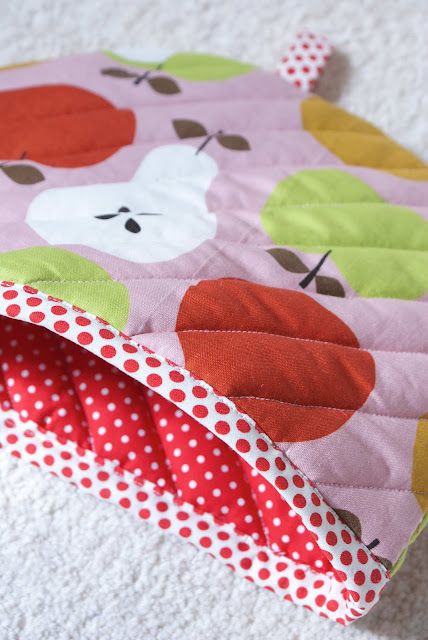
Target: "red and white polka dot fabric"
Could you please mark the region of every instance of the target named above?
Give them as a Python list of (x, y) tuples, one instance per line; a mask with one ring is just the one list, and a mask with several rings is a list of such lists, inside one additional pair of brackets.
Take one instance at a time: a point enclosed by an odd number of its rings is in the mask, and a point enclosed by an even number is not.
[(302, 604), (345, 625), (363, 614), (376, 602), (389, 576), (384, 568), (329, 507), (312, 483), (281, 453), (249, 417), (239, 412), (231, 401), (218, 395), (204, 382), (193, 378), (188, 372), (134, 342), (96, 317), (26, 286), (2, 283), (0, 298), (1, 360), (0, 401), (1, 408), (0, 445), (14, 455), (45, 469), (106, 500), (110, 500), (142, 518), (150, 520), (205, 549), (247, 578), (289, 599)]
[(277, 66), (277, 70), (283, 79), (306, 92), (313, 89), (317, 81), (324, 71), (324, 69), (332, 53), (332, 47), (329, 41), (326, 37), (314, 34), (308, 31), (304, 31), (296, 35), (298, 36), (289, 47), (286, 53), (281, 59)]

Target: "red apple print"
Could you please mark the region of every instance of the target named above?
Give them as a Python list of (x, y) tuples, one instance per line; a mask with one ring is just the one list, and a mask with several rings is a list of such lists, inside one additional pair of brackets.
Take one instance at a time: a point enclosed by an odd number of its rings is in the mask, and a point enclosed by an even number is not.
[(0, 92), (0, 159), (5, 161), (16, 160), (31, 160), (53, 167), (79, 167), (91, 165), (102, 161), (112, 155), (121, 147), (133, 141), (136, 126), (134, 114), (130, 110), (117, 108), (104, 98), (86, 89), (67, 85), (44, 85), (20, 89)]
[(184, 353), (186, 367), (194, 374), (210, 383), (217, 392), (231, 398), (240, 410), (249, 414), (274, 441), (303, 441), (323, 437), (337, 430), (363, 405), (375, 384), (375, 365), (371, 355), (360, 348), (356, 336), (345, 323), (315, 300), (303, 292), (268, 287), (237, 279), (222, 279), (202, 282), (188, 289), (181, 303), (177, 320), (177, 330)]

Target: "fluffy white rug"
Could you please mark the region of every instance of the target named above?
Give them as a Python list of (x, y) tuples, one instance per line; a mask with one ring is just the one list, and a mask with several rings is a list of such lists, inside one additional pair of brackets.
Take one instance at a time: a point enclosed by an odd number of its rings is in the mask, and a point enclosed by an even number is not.
[[(411, 552), (406, 565), (385, 592), (383, 600), (366, 619), (345, 630), (280, 600), (271, 594), (242, 581), (217, 562), (188, 545), (158, 532), (143, 522), (132, 521), (126, 513), (81, 494), (69, 486), (0, 455), (0, 640), (280, 640), (334, 640), (346, 637), (352, 640), (386, 639), (426, 640), (428, 636), (428, 534), (423, 535)], [(374, 121), (403, 144), (413, 149), (428, 161), (428, 50), (426, 30), (428, 7), (426, 0), (269, 0), (230, 0), (221, 4), (207, 0), (125, 0), (87, 0), (79, 3), (68, 0), (0, 0), (0, 64), (105, 47), (153, 45), (225, 53), (272, 69), (291, 35), (303, 26), (329, 35), (338, 50), (318, 90), (322, 95)]]

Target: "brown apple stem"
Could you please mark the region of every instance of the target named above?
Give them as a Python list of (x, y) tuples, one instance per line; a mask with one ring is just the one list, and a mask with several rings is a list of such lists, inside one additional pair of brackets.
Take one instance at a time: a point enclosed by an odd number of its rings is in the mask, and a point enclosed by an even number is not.
[(197, 149), (195, 155), (198, 155), (200, 151), (202, 151), (208, 144), (213, 138), (223, 133), (223, 131), (222, 130), (218, 130), (215, 134), (210, 134), (206, 137), (202, 143)]
[(303, 278), (299, 284), (300, 288), (306, 288), (311, 282), (317, 274), (331, 252), (331, 249), (322, 256), (320, 260), (314, 268)]
[(142, 75), (137, 77), (133, 82), (136, 85), (138, 85), (148, 77), (151, 71), (150, 69), (143, 74)]
[(376, 538), (371, 542), (367, 545), (367, 547), (370, 551), (371, 550), (376, 547), (380, 543), (379, 539)]

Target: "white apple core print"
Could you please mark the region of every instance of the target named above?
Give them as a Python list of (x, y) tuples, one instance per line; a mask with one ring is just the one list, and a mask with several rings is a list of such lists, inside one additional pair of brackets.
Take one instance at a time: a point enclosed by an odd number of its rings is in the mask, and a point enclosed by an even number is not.
[(192, 146), (175, 144), (158, 147), (147, 154), (131, 181), (114, 183), (49, 189), (36, 196), (28, 210), (26, 220), (33, 230), (50, 244), (75, 244), (84, 245), (122, 259), (138, 263), (150, 263), (170, 260), (191, 251), (207, 240), (215, 236), (217, 224), (216, 216), (207, 210), (205, 195), (218, 171), (216, 163), (212, 158)]

